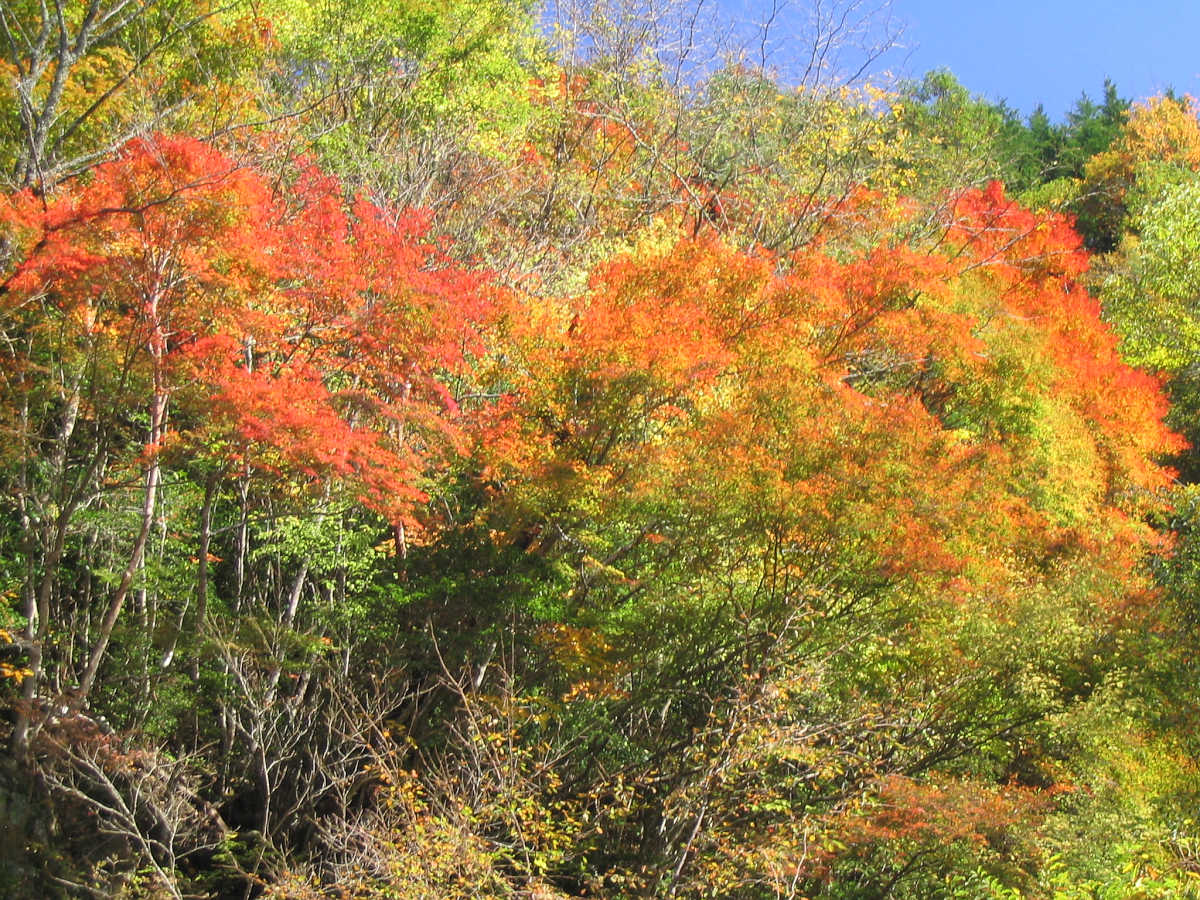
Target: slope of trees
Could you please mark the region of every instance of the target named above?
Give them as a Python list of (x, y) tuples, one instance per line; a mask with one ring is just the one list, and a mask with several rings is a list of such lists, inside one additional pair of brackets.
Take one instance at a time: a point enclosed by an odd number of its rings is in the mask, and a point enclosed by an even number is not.
[(946, 72), (890, 88), (835, 75), (838, 42), (870, 33), (862, 4), (820, 23), (802, 85), (785, 86), (748, 52), (691, 68), (702, 8), (562, 7), (552, 41), (527, 3), (369, 4), (283, 0), (251, 6), (97, 0), (75, 6), (19, 3), (0, 9), (3, 197), (0, 201), (0, 691), (6, 752), (0, 766), (0, 892), (10, 896), (223, 897), (1169, 898), (1199, 894), (1196, 668), (1195, 187), (1200, 128), (1190, 99), (1081, 101), (1062, 126), (974, 98)]

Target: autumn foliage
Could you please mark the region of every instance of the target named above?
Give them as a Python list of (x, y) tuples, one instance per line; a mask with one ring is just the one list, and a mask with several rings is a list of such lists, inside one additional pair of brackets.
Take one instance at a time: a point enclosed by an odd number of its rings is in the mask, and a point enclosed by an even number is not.
[(424, 226), (421, 216), (386, 213), (360, 197), (347, 203), (337, 182), (302, 162), (287, 174), (286, 197), (263, 176), (195, 140), (170, 138), (135, 142), (76, 191), (64, 191), (45, 207), (29, 192), (11, 197), (6, 217), (28, 249), (5, 281), (5, 300), (16, 317), (37, 298), (53, 311), (55, 340), (86, 346), (90, 364), (125, 365), (122, 386), (132, 401), (138, 390), (171, 397), (172, 423), (142, 455), (143, 461), (166, 452), (212, 455), (219, 466), (255, 468), (320, 489), (337, 483), (392, 521), (416, 524), (414, 509), (429, 498), (421, 484), (460, 440), (456, 404), (444, 381), (462, 373), (468, 353), (478, 353), (489, 306), (483, 278), (445, 267), (435, 246), (421, 244)]
[[(1194, 823), (1194, 527), (1186, 500), (1187, 442), (1164, 424), (1188, 372), (1138, 370), (1096, 296), (1120, 283), (1123, 322), (1146, 318), (1138, 290), (1168, 279), (1183, 317), (1192, 280), (1146, 267), (1187, 257), (1186, 234), (1125, 235), (1119, 256), (1089, 256), (1069, 215), (1025, 206), (998, 182), (955, 182), (970, 127), (1002, 121), (941, 76), (908, 98), (880, 90), (787, 89), (743, 61), (690, 86), (667, 78), (663, 55), (626, 57), (614, 22), (554, 60), (522, 7), (493, 2), (370, 6), (358, 31), (332, 28), (350, 7), (273, 1), (243, 17), (178, 0), (103, 19), (115, 5), (89, 0), (89, 10), (37, 26), (64, 34), (57, 63), (33, 45), (0, 65), (27, 136), (0, 144), (14, 174), (0, 201), (0, 582), (1, 827), (19, 837), (0, 849), (0, 894), (52, 883), (67, 891), (135, 897), (987, 897), (1181, 897), (1200, 866)], [(1190, 184), (1200, 143), (1191, 102), (1164, 100), (1133, 108), (1111, 147), (1090, 157), (1079, 183), (1111, 185), (1113, 228), (1170, 157), (1169, 184)], [(54, 70), (71, 89), (57, 100), (42, 81)], [(1137, 347), (1153, 360), (1154, 329), (1142, 328)], [(156, 127), (125, 128), (145, 109)]]

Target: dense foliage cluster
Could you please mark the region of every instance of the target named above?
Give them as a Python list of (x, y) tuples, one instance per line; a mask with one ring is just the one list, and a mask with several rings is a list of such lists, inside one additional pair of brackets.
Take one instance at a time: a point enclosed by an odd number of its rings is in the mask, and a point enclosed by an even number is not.
[[(1197, 628), (1200, 320), (1200, 119), (1190, 98), (1081, 100), (1062, 126), (974, 98), (946, 72), (891, 87), (841, 80), (815, 63), (792, 88), (741, 54), (689, 69), (668, 17), (636, 5), (562, 4), (552, 37), (526, 2), (98, 0), (49, 5), (15, 0), (0, 9), (0, 695), (0, 892), (7, 896), (228, 897), (1162, 898), (1200, 896)], [(814, 59), (832, 59), (858, 4), (811, 37)]]

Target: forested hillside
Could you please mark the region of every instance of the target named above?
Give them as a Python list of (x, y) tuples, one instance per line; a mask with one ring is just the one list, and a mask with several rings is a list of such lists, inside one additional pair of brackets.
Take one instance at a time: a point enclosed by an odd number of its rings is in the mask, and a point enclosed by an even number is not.
[(979, 99), (943, 70), (909, 82), (883, 77), (861, 4), (823, 5), (791, 49), (800, 70), (776, 68), (765, 39), (718, 45), (719, 7), (505, 0), (49, 0), (5, 0), (0, 14), (0, 896), (160, 898), (1048, 898), (1200, 898), (1200, 489), (1200, 106), (1174, 93), (1131, 103), (1109, 82), (1060, 122)]

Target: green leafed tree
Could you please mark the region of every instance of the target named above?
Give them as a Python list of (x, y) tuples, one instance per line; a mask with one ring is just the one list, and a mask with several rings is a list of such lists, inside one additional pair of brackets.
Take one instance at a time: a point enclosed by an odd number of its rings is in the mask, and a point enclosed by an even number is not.
[(346, 180), (392, 202), (441, 209), (462, 199), (473, 167), (511, 159), (539, 111), (530, 93), (531, 80), (545, 73), (547, 54), (535, 27), (532, 6), (525, 0), (494, 0), (439, 3), (416, 0), (358, 3), (347, 0), (273, 0), (262, 5), (262, 13), (271, 24), (276, 59), (269, 79), (279, 113), (296, 115), (304, 145)]
[(263, 53), (265, 35), (251, 5), (238, 0), (220, 6), (197, 0), (87, 0), (76, 2), (18, 0), (0, 6), (0, 176), (9, 187), (35, 186), (44, 191), (102, 161), (132, 137), (156, 130), (179, 128), (200, 135), (210, 135), (261, 118), (247, 81), (256, 54)]

